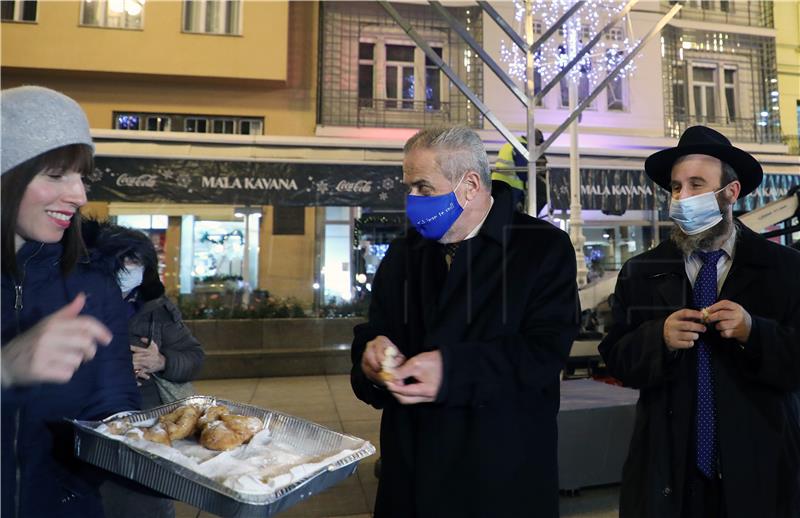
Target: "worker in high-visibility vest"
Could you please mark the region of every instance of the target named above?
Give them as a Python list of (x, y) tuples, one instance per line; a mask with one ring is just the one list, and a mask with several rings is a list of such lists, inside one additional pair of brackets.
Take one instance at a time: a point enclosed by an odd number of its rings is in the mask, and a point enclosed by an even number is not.
[[(504, 182), (512, 188), (514, 206), (521, 210), (525, 197), (525, 181), (527, 178), (527, 172), (518, 172), (516, 169), (527, 167), (527, 160), (513, 147), (511, 143), (506, 143), (499, 150), (497, 159), (495, 163), (495, 169), (491, 175), (492, 180), (496, 180)], [(527, 140), (525, 136), (520, 136), (519, 140), (522, 145), (527, 147)]]
[[(520, 174), (514, 169), (527, 168), (528, 162), (514, 147), (511, 143), (506, 143), (500, 148), (495, 165), (495, 172), (491, 174), (492, 180), (503, 181), (513, 188), (524, 192), (525, 186), (524, 182), (527, 180), (527, 171), (519, 171)], [(521, 136), (518, 141), (527, 149), (527, 137)]]
[[(528, 179), (528, 160), (510, 143), (506, 143), (500, 148), (495, 165), (495, 169), (491, 176), (493, 180), (503, 181), (511, 187), (514, 197), (514, 203), (520, 210), (524, 212), (524, 202), (526, 194), (526, 187)], [(535, 139), (536, 145), (541, 145), (544, 141), (542, 132), (538, 129), (535, 130), (536, 137)], [(543, 155), (537, 162), (537, 168), (541, 165), (543, 169), (547, 162)], [(527, 139), (524, 134), (523, 136), (517, 137), (522, 145), (527, 149)], [(537, 202), (537, 211), (541, 204)], [(542, 195), (538, 195), (537, 198), (542, 198)]]

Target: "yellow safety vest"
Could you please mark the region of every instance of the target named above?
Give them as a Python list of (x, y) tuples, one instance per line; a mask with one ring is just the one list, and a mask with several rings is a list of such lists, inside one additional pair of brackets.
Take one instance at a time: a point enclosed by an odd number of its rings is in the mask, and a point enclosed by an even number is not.
[[(521, 190), (525, 189), (524, 184), (513, 169), (515, 166), (513, 155), (514, 148), (510, 143), (506, 143), (499, 150), (497, 159), (495, 163), (495, 171), (491, 175), (492, 180), (497, 180), (507, 183), (510, 187)], [(521, 137), (520, 141), (526, 144), (526, 140)], [(511, 169), (513, 170), (504, 170), (505, 169)]]

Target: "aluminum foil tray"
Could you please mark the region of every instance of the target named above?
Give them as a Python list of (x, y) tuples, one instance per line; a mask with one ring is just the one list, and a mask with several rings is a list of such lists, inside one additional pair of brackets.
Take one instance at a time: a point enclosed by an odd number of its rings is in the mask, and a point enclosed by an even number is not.
[[(208, 396), (195, 396), (142, 412), (124, 412), (98, 422), (71, 420), (75, 431), (74, 455), (86, 462), (130, 479), (173, 498), (219, 516), (241, 518), (272, 516), (338, 483), (355, 472), (358, 462), (375, 452), (374, 446), (362, 439), (336, 432), (311, 422), (287, 414)], [(99, 425), (125, 416), (134, 425), (168, 413), (185, 404), (212, 405), (226, 405), (233, 413), (257, 417), (263, 420), (274, 441), (285, 444), (307, 455), (334, 454), (350, 448), (354, 453), (314, 472), (272, 493), (255, 495), (240, 493), (192, 470), (164, 458), (121, 441), (112, 439), (94, 430)]]

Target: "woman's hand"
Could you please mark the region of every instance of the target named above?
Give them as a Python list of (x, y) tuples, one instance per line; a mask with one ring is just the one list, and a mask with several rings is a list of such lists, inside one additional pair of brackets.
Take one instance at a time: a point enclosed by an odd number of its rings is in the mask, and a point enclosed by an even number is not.
[(108, 345), (114, 337), (106, 326), (91, 316), (79, 316), (87, 298), (82, 292), (70, 303), (44, 319), (27, 331), (17, 336), (6, 346), (2, 348), (2, 385), (6, 387), (48, 382), (55, 383), (67, 383), (82, 363), (90, 360), (94, 357), (98, 345)]
[[(159, 352), (158, 344), (154, 341), (150, 341), (150, 345), (146, 347), (132, 346), (130, 347), (133, 354), (133, 367), (137, 378), (145, 379), (149, 379), (149, 374), (164, 370), (166, 362), (166, 358)], [(143, 337), (140, 340), (147, 345), (148, 339)]]

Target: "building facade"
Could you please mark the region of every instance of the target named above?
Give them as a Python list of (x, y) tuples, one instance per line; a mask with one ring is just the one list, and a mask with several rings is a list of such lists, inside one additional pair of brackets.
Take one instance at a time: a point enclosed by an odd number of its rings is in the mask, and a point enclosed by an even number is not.
[[(402, 143), (419, 128), (435, 124), (465, 124), (480, 132), (492, 158), (504, 141), (481, 114), (375, 2), (297, 2), (90, 0), (55, 2), (20, 2), (2, 2), (2, 87), (40, 83), (74, 96), (87, 112), (97, 146), (97, 167), (89, 182), (88, 213), (146, 230), (162, 251), (165, 284), (172, 293), (220, 293), (243, 284), (319, 308), (331, 300), (344, 305), (362, 300), (389, 242), (405, 230), (401, 181)], [(790, 61), (783, 38), (784, 3), (797, 10), (797, 2), (687, 1), (679, 16), (640, 53), (633, 75), (611, 83), (582, 115), (579, 122), (586, 256), (611, 270), (665, 237), (667, 199), (643, 174), (643, 160), (655, 150), (673, 145), (684, 128), (697, 123), (712, 125), (761, 160), (769, 177), (759, 195), (737, 208), (747, 210), (783, 195), (800, 178), (800, 158), (789, 153), (795, 131), (785, 121), (798, 96)], [(443, 19), (427, 4), (394, 4), (438, 54), (510, 129), (521, 132), (526, 128), (526, 110)], [(568, 216), (568, 139), (562, 135), (548, 151), (548, 211), (542, 215), (565, 227)], [(504, 32), (477, 4), (446, 8), (498, 62), (511, 66), (503, 50)], [(673, 3), (642, 0), (627, 19), (602, 37), (607, 49), (642, 37)], [(548, 136), (568, 114), (566, 81), (545, 94), (536, 108), (536, 124)], [(495, 7), (506, 20), (515, 20), (514, 3), (497, 1)], [(579, 99), (590, 92), (589, 70), (578, 86)], [(547, 30), (545, 13), (539, 12), (535, 32)]]

